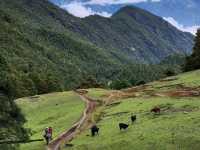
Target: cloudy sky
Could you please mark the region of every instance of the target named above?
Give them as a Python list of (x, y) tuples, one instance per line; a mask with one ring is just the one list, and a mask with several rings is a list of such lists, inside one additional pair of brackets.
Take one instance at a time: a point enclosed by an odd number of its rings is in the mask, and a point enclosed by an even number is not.
[[(103, 9), (99, 10), (95, 10), (92, 6), (97, 6), (106, 7), (112, 5), (123, 5), (137, 4), (143, 2), (154, 3), (158, 3), (165, 0), (71, 0), (73, 1), (63, 3), (63, 4), (59, 6), (63, 8), (66, 10), (70, 13), (78, 17), (82, 17), (81, 18), (91, 15), (97, 14), (105, 17), (109, 17), (111, 16), (113, 12), (109, 12)], [(167, 16), (163, 17), (162, 15), (163, 19), (164, 19), (179, 29), (186, 32), (191, 32), (189, 33), (195, 34), (198, 27), (200, 27), (200, 26), (195, 24), (191, 26), (186, 26), (177, 21), (173, 16)], [(186, 0), (182, 0), (184, 1)]]
[(117, 5), (121, 4), (126, 5), (143, 2), (149, 1), (154, 2), (158, 2), (161, 0), (92, 0), (85, 2), (78, 1), (75, 0), (69, 3), (64, 3), (64, 4), (60, 6), (65, 9), (70, 13), (78, 17), (82, 17), (81, 18), (96, 14), (106, 17), (110, 17), (112, 14), (105, 11), (99, 11), (101, 12), (95, 11), (91, 8), (88, 6), (95, 5), (99, 5), (103, 6), (112, 5)]

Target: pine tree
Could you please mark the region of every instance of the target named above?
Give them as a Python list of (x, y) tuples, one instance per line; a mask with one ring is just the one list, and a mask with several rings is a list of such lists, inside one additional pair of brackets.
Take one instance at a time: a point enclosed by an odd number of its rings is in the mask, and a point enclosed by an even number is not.
[(186, 63), (184, 69), (185, 71), (189, 71), (193, 70), (200, 69), (200, 29), (198, 29), (196, 34), (195, 41), (194, 39), (195, 44), (193, 48), (193, 52), (192, 55), (186, 58)]

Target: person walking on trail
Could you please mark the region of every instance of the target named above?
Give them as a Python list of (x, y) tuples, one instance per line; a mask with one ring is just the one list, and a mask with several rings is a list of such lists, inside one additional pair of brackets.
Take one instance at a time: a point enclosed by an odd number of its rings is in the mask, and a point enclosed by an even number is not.
[(49, 144), (48, 131), (48, 127), (46, 127), (44, 131), (44, 133), (43, 137), (45, 138), (47, 146)]
[(49, 127), (48, 134), (49, 132), (50, 140), (52, 140), (52, 131), (53, 133), (52, 127)]
[(50, 141), (51, 139), (52, 141), (52, 127), (46, 127), (44, 133), (44, 137), (46, 141), (47, 146), (48, 145)]

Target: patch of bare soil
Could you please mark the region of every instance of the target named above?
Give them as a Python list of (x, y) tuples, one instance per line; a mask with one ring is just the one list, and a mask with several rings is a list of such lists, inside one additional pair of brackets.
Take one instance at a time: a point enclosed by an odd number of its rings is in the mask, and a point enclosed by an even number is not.
[(196, 91), (192, 90), (191, 91), (185, 90), (176, 90), (178, 91), (173, 91), (165, 92), (166, 97), (167, 96), (174, 97), (195, 97), (200, 96), (200, 91)]
[(191, 108), (193, 107), (184, 107), (186, 108), (183, 107), (181, 108), (170, 108), (164, 109), (161, 111), (166, 112), (181, 112), (186, 113), (193, 112), (199, 110), (199, 108), (197, 107)]
[(179, 78), (174, 77), (172, 78), (162, 79), (158, 81), (162, 82), (165, 82), (174, 81), (178, 79)]
[(165, 96), (172, 97), (196, 97), (200, 96), (200, 87), (187, 87), (181, 84), (180, 85), (176, 85), (176, 89), (175, 89), (168, 91), (154, 93), (150, 96), (154, 96), (165, 97)]
[(104, 96), (107, 102), (110, 103), (111, 103), (116, 100), (120, 99), (124, 99), (133, 97), (137, 97), (141, 95), (138, 93), (143, 92), (145, 92), (146, 89), (146, 91), (150, 90), (146, 88), (150, 87), (150, 85), (141, 85), (143, 86), (138, 86), (134, 87), (121, 90), (116, 91), (118, 90), (116, 90), (109, 93)]
[(131, 93), (120, 91), (114, 91), (112, 92), (108, 93), (110, 94), (106, 94), (108, 95), (104, 97), (106, 97), (105, 100), (106, 104), (109, 104), (113, 102), (114, 101), (119, 100), (117, 99), (122, 99), (123, 97), (123, 99), (132, 97), (136, 97), (138, 95), (136, 93), (132, 92)]
[(175, 84), (165, 85), (156, 87), (154, 87), (158, 89), (169, 88), (180, 88), (178, 89), (182, 88), (181, 89), (184, 87), (183, 83), (177, 83), (179, 84)]
[(129, 88), (122, 90), (120, 90), (126, 93), (140, 92), (145, 90), (151, 86), (149, 85), (145, 84), (147, 85), (143, 85)]
[(75, 91), (81, 95), (84, 95), (88, 93), (88, 91), (84, 89), (78, 89)]

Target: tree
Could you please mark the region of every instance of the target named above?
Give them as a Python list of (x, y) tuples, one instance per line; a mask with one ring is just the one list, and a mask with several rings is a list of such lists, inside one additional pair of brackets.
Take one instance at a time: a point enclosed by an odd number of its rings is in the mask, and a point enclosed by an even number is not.
[[(12, 94), (16, 92), (17, 94), (16, 89), (18, 89), (18, 82), (16, 82), (17, 84), (13, 83), (14, 82), (11, 77), (11, 69), (9, 65), (4, 56), (0, 54), (0, 141), (5, 143), (0, 144), (0, 149), (5, 150), (16, 150), (18, 145), (8, 144), (6, 144), (6, 141), (13, 141), (24, 140), (28, 139), (28, 134), (27, 130), (23, 128), (23, 124), (25, 123), (25, 119), (20, 111), (20, 110), (15, 103), (14, 100), (16, 94)], [(13, 78), (15, 79), (15, 75)]]
[(113, 89), (119, 90), (122, 89), (126, 88), (131, 86), (129, 82), (126, 80), (115, 80), (117, 81), (112, 81), (111, 85), (110, 83), (110, 88)]
[(185, 71), (189, 71), (193, 70), (200, 69), (200, 29), (198, 29), (196, 35), (194, 42), (195, 42), (193, 49), (193, 51), (192, 55), (186, 58), (186, 62), (184, 68)]
[(164, 73), (167, 77), (176, 75), (175, 71), (173, 70), (168, 68)]

